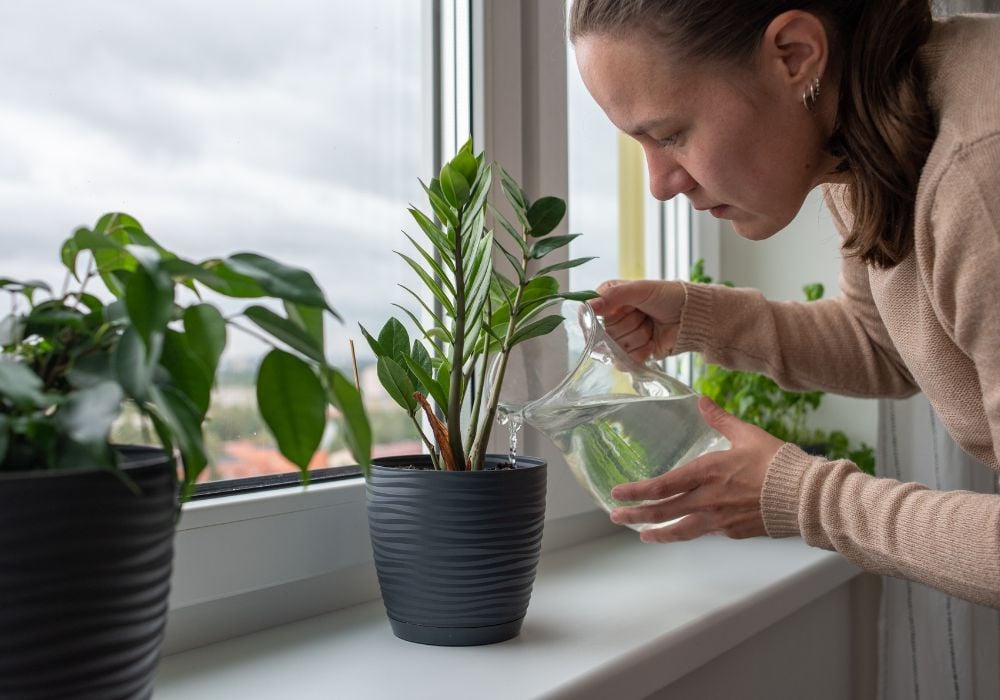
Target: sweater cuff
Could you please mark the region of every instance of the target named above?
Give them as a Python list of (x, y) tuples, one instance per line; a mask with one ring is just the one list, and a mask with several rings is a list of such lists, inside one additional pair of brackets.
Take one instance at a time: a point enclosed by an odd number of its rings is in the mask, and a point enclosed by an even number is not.
[(801, 535), (798, 516), (800, 489), (803, 474), (816, 458), (809, 455), (792, 443), (785, 443), (773, 457), (767, 471), (762, 490), (760, 503), (765, 529), (769, 537), (776, 538)]
[(685, 302), (682, 310), (679, 333), (672, 354), (694, 351), (701, 352), (707, 345), (712, 333), (713, 325), (713, 310), (714, 296), (711, 285), (690, 283), (684, 282), (683, 286), (685, 293)]

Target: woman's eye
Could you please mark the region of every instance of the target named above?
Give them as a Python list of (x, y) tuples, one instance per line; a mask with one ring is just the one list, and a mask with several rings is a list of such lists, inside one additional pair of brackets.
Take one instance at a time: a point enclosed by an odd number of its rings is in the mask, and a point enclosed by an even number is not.
[(668, 147), (676, 145), (679, 139), (679, 133), (675, 133), (661, 139), (656, 139), (657, 144), (661, 147)]

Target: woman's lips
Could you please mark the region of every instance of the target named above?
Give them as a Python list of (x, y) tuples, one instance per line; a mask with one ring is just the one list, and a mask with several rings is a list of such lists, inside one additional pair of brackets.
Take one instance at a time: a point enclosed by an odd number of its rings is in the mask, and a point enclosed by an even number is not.
[(717, 218), (723, 218), (725, 214), (729, 208), (728, 205), (721, 204), (708, 209), (711, 215)]

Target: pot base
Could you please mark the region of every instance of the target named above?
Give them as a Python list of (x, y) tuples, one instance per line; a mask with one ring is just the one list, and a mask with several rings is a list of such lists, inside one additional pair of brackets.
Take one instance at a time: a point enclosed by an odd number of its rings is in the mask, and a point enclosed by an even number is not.
[(503, 624), (480, 627), (461, 627), (447, 628), (412, 624), (389, 617), (390, 625), (395, 636), (406, 641), (423, 644), (439, 646), (469, 646), (484, 645), (502, 642), (516, 637), (520, 632), (524, 617)]

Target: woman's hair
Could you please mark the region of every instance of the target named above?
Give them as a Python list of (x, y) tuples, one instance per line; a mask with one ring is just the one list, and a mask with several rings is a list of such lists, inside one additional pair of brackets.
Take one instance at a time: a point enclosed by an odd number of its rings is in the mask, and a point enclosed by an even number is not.
[(921, 172), (935, 138), (937, 127), (926, 96), (927, 78), (917, 51), (927, 41), (932, 25), (930, 0), (574, 0), (569, 27), (571, 41), (588, 34), (622, 37), (641, 32), (662, 42), (678, 60), (713, 61), (739, 66), (747, 66), (772, 19), (783, 12), (798, 9), (817, 15), (828, 32), (831, 57), (829, 75), (840, 76), (836, 125), (826, 145), (828, 151), (841, 159), (837, 171), (850, 173), (849, 200), (855, 224), (842, 245), (845, 252), (878, 267), (889, 268), (899, 263), (912, 250), (916, 192)]

